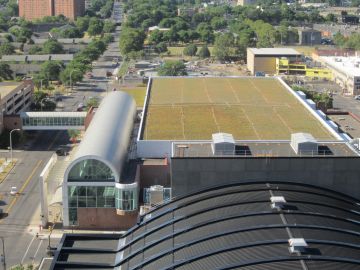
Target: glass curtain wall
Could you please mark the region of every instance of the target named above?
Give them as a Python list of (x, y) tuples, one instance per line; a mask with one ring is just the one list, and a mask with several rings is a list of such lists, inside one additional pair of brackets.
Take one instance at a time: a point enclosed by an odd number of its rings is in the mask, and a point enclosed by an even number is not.
[(134, 188), (122, 189), (116, 188), (116, 197), (115, 204), (117, 209), (125, 211), (132, 211), (137, 210), (138, 206), (138, 191), (137, 187), (132, 187)]
[(115, 208), (115, 187), (107, 186), (106, 187), (102, 186), (68, 186), (68, 197), (69, 217), (69, 221), (70, 225), (77, 225), (77, 208)]
[(83, 126), (85, 118), (81, 117), (27, 117), (22, 119), (23, 125), (24, 126)]

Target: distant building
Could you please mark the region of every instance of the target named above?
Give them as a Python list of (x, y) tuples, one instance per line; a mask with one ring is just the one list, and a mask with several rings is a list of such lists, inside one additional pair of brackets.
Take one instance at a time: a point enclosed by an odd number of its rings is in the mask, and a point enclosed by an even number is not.
[(171, 29), (169, 28), (161, 28), (157, 26), (153, 26), (148, 28), (148, 32), (151, 33), (151, 32), (156, 30), (163, 31), (168, 31)]
[(0, 134), (6, 125), (4, 122), (4, 115), (11, 115), (18, 114), (23, 111), (29, 108), (31, 103), (34, 86), (32, 80), (26, 80), (22, 82), (1, 82), (0, 85)]
[(238, 0), (237, 3), (237, 5), (245, 6), (246, 5), (252, 5), (256, 3), (256, 0)]
[(328, 68), (332, 70), (333, 74), (333, 78), (336, 83), (340, 85), (343, 89), (344, 94), (355, 95), (360, 95), (360, 57), (354, 56), (356, 57), (319, 57), (319, 61), (325, 64)]
[(19, 0), (19, 16), (24, 18), (30, 20), (40, 19), (46, 16), (54, 16), (63, 15), (71, 20), (75, 20), (78, 16), (82, 16), (85, 12), (85, 0)]
[(178, 8), (177, 13), (178, 16), (190, 16), (190, 17), (194, 15), (196, 12), (197, 14), (197, 10), (194, 8)]
[(317, 30), (306, 28), (300, 28), (299, 30), (298, 28), (299, 40), (299, 45), (316, 45), (321, 44), (321, 32)]
[(355, 15), (344, 15), (340, 17), (342, 18), (341, 19), (342, 23), (349, 24), (354, 24), (352, 25), (359, 24), (359, 16)]
[(301, 62), (293, 62), (286, 58), (277, 58), (276, 61), (276, 74), (278, 75), (282, 74), (291, 75), (298, 75), (305, 76), (311, 78), (319, 78), (332, 79), (332, 71), (329, 69), (313, 66), (309, 66), (305, 63), (300, 61)]
[(291, 48), (247, 48), (247, 68), (253, 76), (257, 72), (263, 72), (267, 74), (276, 74), (276, 58), (286, 57), (291, 60), (295, 60), (301, 57), (301, 53), (300, 53), (295, 50)]

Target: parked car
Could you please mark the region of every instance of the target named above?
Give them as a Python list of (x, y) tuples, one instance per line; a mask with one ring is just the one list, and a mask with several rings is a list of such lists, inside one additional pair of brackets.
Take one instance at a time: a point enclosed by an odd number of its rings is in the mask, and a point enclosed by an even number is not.
[(86, 77), (89, 79), (92, 79), (93, 78), (93, 74), (91, 72), (87, 72), (89, 73), (86, 73)]
[(10, 195), (15, 196), (18, 192), (17, 191), (17, 187), (13, 186), (12, 188), (11, 186)]
[(356, 100), (360, 100), (360, 95), (357, 95), (353, 98)]

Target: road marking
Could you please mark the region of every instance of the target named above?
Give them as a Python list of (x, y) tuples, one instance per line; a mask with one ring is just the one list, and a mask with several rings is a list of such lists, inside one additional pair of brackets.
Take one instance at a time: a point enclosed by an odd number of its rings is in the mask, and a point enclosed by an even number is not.
[[(19, 191), (21, 194), (26, 187), (33, 176), (40, 165), (41, 165), (42, 161), (43, 160), (39, 160), (37, 164), (34, 168), (33, 170)], [(5, 212), (9, 214), (10, 212), (10, 211), (16, 202), (18, 198), (18, 196), (16, 196), (11, 202), (7, 208)], [(4, 220), (3, 218), (0, 222), (0, 223)]]
[(59, 131), (58, 131), (53, 140), (50, 144), (48, 148), (46, 149), (49, 150), (50, 150), (59, 136), (61, 132)]
[(36, 236), (34, 234), (34, 236), (30, 242), (23, 257), (21, 261), (21, 263), (22, 265), (24, 261), (27, 253), (28, 253), (29, 250), (31, 245), (32, 245), (32, 243), (34, 240)]
[(35, 259), (36, 257), (41, 245), (42, 245), (43, 241), (41, 239), (40, 242), (36, 251), (33, 257), (33, 261), (32, 261), (34, 265)]

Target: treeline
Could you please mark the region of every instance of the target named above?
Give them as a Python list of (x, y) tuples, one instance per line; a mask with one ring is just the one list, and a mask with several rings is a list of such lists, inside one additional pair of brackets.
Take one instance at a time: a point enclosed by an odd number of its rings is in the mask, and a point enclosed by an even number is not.
[(336, 45), (342, 48), (347, 49), (360, 50), (360, 33), (354, 33), (352, 34), (348, 37), (346, 37), (339, 32), (334, 35), (334, 39), (333, 40), (335, 44)]
[[(298, 39), (297, 32), (293, 27), (306, 23), (322, 22), (326, 20), (315, 10), (308, 11), (299, 9), (295, 9), (285, 4), (274, 5), (269, 3), (261, 6), (240, 6), (232, 7), (224, 5), (218, 6), (211, 6), (191, 16), (177, 16), (177, 8), (182, 6), (173, 1), (163, 0), (128, 0), (125, 4), (126, 20), (123, 26), (120, 42), (120, 48), (123, 55), (137, 56), (141, 53), (145, 39), (147, 44), (154, 46), (157, 51), (162, 52), (166, 46), (177, 44), (199, 43), (217, 45), (227, 45), (232, 46), (240, 57), (244, 57), (247, 46), (270, 47), (279, 42), (286, 43), (289, 39), (294, 40)], [(147, 29), (153, 26), (157, 26), (161, 28), (169, 28), (169, 31), (153, 30), (147, 38)], [(226, 59), (232, 50), (227, 50), (229, 53), (222, 53)], [(195, 2), (194, 6), (200, 4)]]

